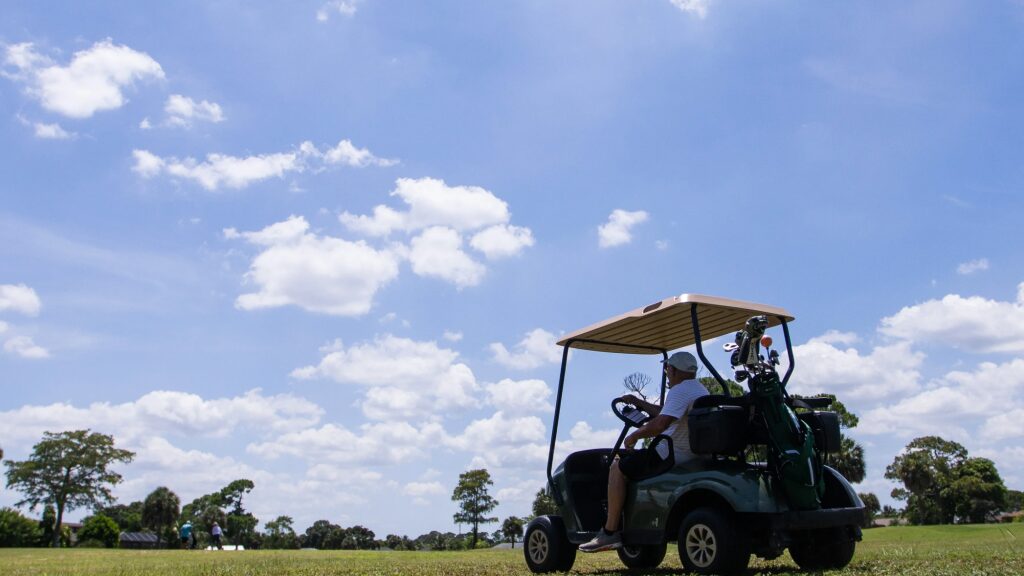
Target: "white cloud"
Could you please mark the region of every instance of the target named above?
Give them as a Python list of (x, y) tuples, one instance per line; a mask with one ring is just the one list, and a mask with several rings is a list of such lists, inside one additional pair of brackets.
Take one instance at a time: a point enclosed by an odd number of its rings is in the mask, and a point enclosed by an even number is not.
[(4, 344), (4, 351), (27, 359), (44, 359), (50, 356), (49, 352), (44, 348), (35, 344), (31, 337), (25, 336), (17, 336), (7, 340)]
[(933, 342), (977, 352), (988, 353), (996, 352), (1009, 353), (1024, 353), (1024, 282), (1018, 285), (1017, 302), (1005, 302), (974, 296), (965, 298), (958, 295), (948, 295), (939, 300), (930, 300), (924, 303), (903, 308), (895, 315), (881, 319), (880, 332), (893, 337), (911, 340), (919, 343)]
[(463, 336), (462, 332), (455, 331), (445, 330), (443, 334), (443, 339), (453, 342), (457, 342), (462, 340)]
[(495, 225), (480, 231), (472, 237), (470, 244), (473, 248), (483, 253), (489, 259), (495, 259), (514, 256), (522, 252), (523, 248), (532, 246), (534, 242), (531, 230), (522, 227), (503, 225)]
[(483, 265), (475, 261), (461, 249), (462, 243), (461, 235), (454, 229), (442, 227), (433, 227), (425, 230), (418, 236), (412, 239), (409, 254), (409, 259), (413, 272), (421, 276), (435, 277), (453, 283), (459, 288), (474, 286), (480, 283), (486, 271)]
[(48, 124), (40, 123), (35, 123), (34, 126), (35, 132), (35, 136), (42, 139), (67, 140), (75, 138), (78, 134), (66, 131), (57, 123)]
[(400, 197), (409, 207), (408, 212), (400, 212), (383, 205), (375, 207), (373, 216), (358, 216), (345, 212), (338, 219), (353, 231), (373, 236), (385, 236), (396, 230), (412, 232), (431, 227), (442, 226), (461, 231), (474, 230), (483, 227), (507, 223), (510, 218), (507, 204), (488, 190), (474, 186), (449, 186), (442, 180), (430, 178), (412, 179), (405, 178), (396, 180), (396, 188), (390, 195)]
[(562, 349), (556, 345), (557, 337), (553, 334), (541, 328), (537, 328), (527, 333), (524, 337), (515, 347), (516, 352), (510, 352), (502, 343), (491, 343), (490, 347), (495, 361), (506, 367), (521, 370), (535, 369), (546, 364), (556, 364), (561, 362)]
[(361, 434), (353, 432), (338, 424), (327, 424), (319, 428), (311, 428), (284, 434), (261, 443), (252, 443), (247, 448), (247, 452), (270, 459), (286, 456), (297, 457), (313, 463), (323, 462), (337, 464), (348, 464), (357, 463), (362, 466), (401, 464), (412, 460), (426, 458), (429, 448), (443, 441), (444, 431), (435, 423), (425, 423), (419, 429), (404, 421), (363, 425)]
[(361, 0), (330, 0), (322, 5), (318, 10), (316, 14), (316, 19), (321, 22), (327, 21), (332, 14), (338, 14), (345, 17), (352, 17), (357, 11), (357, 7)]
[(483, 452), (493, 453), (509, 447), (519, 447), (525, 445), (538, 444), (544, 441), (546, 437), (546, 428), (543, 422), (537, 416), (506, 416), (504, 412), (498, 411), (488, 418), (475, 420), (469, 424), (462, 435), (451, 439), (451, 444), (465, 450), (473, 450)]
[(31, 316), (37, 316), (41, 308), (41, 301), (36, 293), (32, 288), (22, 284), (15, 285), (9, 284), (0, 285), (0, 312), (11, 311)]
[(0, 413), (0, 437), (21, 441), (34, 441), (48, 430), (98, 428), (104, 433), (113, 434), (123, 441), (135, 442), (153, 434), (188, 437), (221, 438), (239, 430), (267, 433), (281, 433), (312, 426), (318, 422), (323, 412), (318, 406), (304, 399), (287, 394), (266, 396), (257, 388), (240, 396), (206, 400), (194, 394), (174, 391), (153, 391), (132, 402), (117, 404), (98, 402), (83, 408), (64, 403), (45, 405), (30, 405)]
[(632, 239), (631, 230), (634, 226), (648, 220), (648, 214), (644, 211), (627, 211), (616, 208), (609, 216), (608, 222), (598, 227), (599, 247), (606, 248), (630, 243)]
[(469, 246), (491, 260), (517, 255), (535, 242), (529, 228), (509, 225), (510, 215), (507, 203), (484, 188), (473, 186), (449, 186), (442, 180), (430, 178), (416, 179), (398, 179), (391, 195), (399, 197), (409, 208), (404, 212), (385, 205), (377, 205), (370, 215), (356, 215), (346, 211), (339, 215), (339, 221), (351, 231), (371, 237), (387, 237), (395, 231), (411, 235), (408, 257), (413, 271), (416, 275), (438, 278), (454, 284), (460, 289), (480, 284), (488, 269), (463, 249), (463, 233), (472, 233)]
[(167, 125), (186, 128), (191, 127), (194, 122), (199, 121), (218, 123), (225, 120), (222, 109), (218, 104), (204, 100), (197, 102), (191, 98), (178, 94), (169, 95), (164, 107), (164, 111), (167, 115)]
[(194, 181), (207, 190), (215, 191), (223, 186), (239, 189), (272, 177), (282, 178), (288, 172), (302, 171), (304, 167), (296, 153), (281, 153), (251, 156), (243, 158), (213, 153), (208, 155), (205, 162), (199, 162), (192, 158), (179, 159), (172, 157), (162, 158), (144, 150), (133, 150), (136, 163), (133, 170), (144, 178), (151, 178), (163, 173), (180, 178)]
[(446, 493), (445, 487), (439, 482), (434, 481), (430, 482), (411, 482), (406, 484), (403, 488), (403, 493), (410, 496), (421, 498), (427, 496), (444, 496)]
[(110, 38), (96, 43), (87, 50), (76, 52), (68, 66), (60, 66), (47, 57), (36, 53), (31, 42), (8, 46), (4, 63), (17, 71), (6, 75), (25, 84), (27, 93), (38, 100), (45, 109), (71, 118), (88, 118), (97, 112), (121, 108), (126, 102), (123, 90), (141, 80), (164, 78), (164, 73), (159, 63), (147, 54), (122, 45), (114, 45)]
[(912, 349), (911, 343), (905, 341), (873, 348), (870, 354), (863, 355), (853, 347), (841, 348), (836, 345), (845, 345), (855, 340), (853, 335), (831, 331), (819, 338), (813, 338), (805, 344), (793, 347), (799, 375), (787, 386), (791, 392), (802, 394), (833, 393), (844, 399), (860, 400), (886, 398), (914, 392), (920, 388), (920, 367), (926, 355)]
[(271, 225), (260, 231), (240, 233), (232, 229), (225, 230), (225, 237), (229, 239), (241, 237), (254, 244), (265, 248), (252, 261), (246, 280), (256, 285), (259, 291), (239, 295), (236, 301), (237, 308), (248, 310), (294, 305), (310, 311), (342, 316), (358, 316), (368, 313), (372, 306), (374, 296), (379, 289), (397, 277), (399, 257), (393, 251), (372, 249), (363, 242), (350, 242), (342, 239), (308, 233), (309, 226), (303, 217), (292, 216), (288, 220)]
[(504, 379), (496, 383), (487, 385), (488, 402), (503, 412), (514, 414), (539, 411), (544, 412), (553, 410), (552, 406), (548, 401), (551, 395), (551, 390), (544, 381), (535, 379), (516, 381), (509, 379)]
[(469, 366), (457, 361), (458, 352), (440, 347), (434, 342), (421, 342), (385, 334), (374, 341), (346, 347), (340, 341), (322, 349), (324, 355), (319, 364), (296, 369), (291, 376), (301, 379), (326, 378), (339, 383), (359, 385), (368, 389), (362, 404), (363, 413), (371, 419), (382, 420), (425, 418), (434, 418), (446, 411), (476, 407), (480, 404), (477, 395), (480, 389)]
[(972, 261), (961, 263), (957, 268), (957, 273), (961, 275), (970, 275), (976, 272), (988, 270), (989, 263), (986, 257)]
[(673, 5), (681, 11), (693, 14), (702, 19), (706, 18), (709, 5), (709, 0), (669, 0)]
[(300, 173), (312, 167), (321, 170), (325, 166), (340, 164), (356, 167), (362, 167), (371, 165), (390, 166), (398, 161), (378, 158), (367, 150), (355, 148), (348, 140), (343, 140), (336, 147), (323, 152), (310, 142), (302, 142), (294, 151), (239, 157), (216, 153), (207, 154), (205, 162), (200, 162), (193, 158), (160, 157), (146, 150), (133, 150), (133, 156), (136, 163), (133, 170), (144, 178), (152, 178), (162, 174), (193, 181), (209, 191), (215, 191), (223, 187), (238, 189), (244, 188), (254, 183), (271, 178), (281, 178), (292, 172)]
[(367, 149), (355, 147), (351, 141), (347, 139), (343, 139), (333, 148), (327, 150), (320, 154), (326, 164), (338, 164), (356, 167), (376, 166), (385, 167), (393, 166), (399, 163), (398, 160), (381, 158), (377, 157)]
[[(871, 409), (865, 413), (858, 428), (861, 433), (874, 435), (895, 433), (907, 436), (914, 434), (952, 435), (960, 439), (976, 437), (988, 442), (1020, 437), (1024, 430), (1019, 416), (1024, 414), (1024, 360), (1016, 359), (1004, 364), (983, 362), (973, 372), (953, 371), (929, 384), (928, 389), (894, 403), (890, 403)], [(976, 435), (970, 432), (980, 424), (980, 433)]]

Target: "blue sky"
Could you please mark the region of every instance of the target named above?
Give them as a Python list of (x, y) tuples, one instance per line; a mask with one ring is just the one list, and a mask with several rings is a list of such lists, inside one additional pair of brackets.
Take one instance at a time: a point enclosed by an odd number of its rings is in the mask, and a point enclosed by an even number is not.
[[(235, 2), (80, 6), (6, 2), (0, 28), (0, 441), (8, 458), (23, 459), (44, 431), (86, 427), (109, 433), (139, 454), (115, 493), (130, 502), (165, 484), (187, 501), (246, 476), (257, 483), (249, 504), (262, 521), (290, 514), (300, 531), (317, 519), (413, 536), (434, 529), (453, 529), (451, 493), (460, 471), (483, 465), (492, 472), (499, 516), (524, 515), (542, 484), (558, 363), (557, 335), (672, 295), (701, 292), (782, 306), (792, 312), (797, 365), (792, 391), (836, 393), (862, 420), (852, 433), (868, 452), (869, 476), (859, 489), (888, 497), (884, 468), (912, 437), (939, 433), (994, 461), (1010, 487), (1024, 487), (1024, 259), (1020, 244), (1024, 5), (1017, 1), (823, 4), (700, 0), (402, 3), (380, 0), (288, 3)], [(658, 372), (653, 359), (574, 355), (559, 452), (608, 444), (617, 431), (606, 406), (630, 371)], [(18, 500), (4, 489), (0, 505)]]

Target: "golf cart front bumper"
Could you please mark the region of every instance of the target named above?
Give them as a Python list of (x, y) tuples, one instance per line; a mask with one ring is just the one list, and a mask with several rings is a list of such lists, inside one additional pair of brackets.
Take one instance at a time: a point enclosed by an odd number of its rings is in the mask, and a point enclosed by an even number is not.
[(860, 540), (860, 528), (865, 516), (865, 509), (861, 507), (850, 507), (848, 508), (838, 508), (809, 511), (791, 511), (778, 515), (774, 520), (773, 524), (777, 523), (775, 527), (785, 530), (811, 530), (843, 526), (857, 526), (857, 540)]

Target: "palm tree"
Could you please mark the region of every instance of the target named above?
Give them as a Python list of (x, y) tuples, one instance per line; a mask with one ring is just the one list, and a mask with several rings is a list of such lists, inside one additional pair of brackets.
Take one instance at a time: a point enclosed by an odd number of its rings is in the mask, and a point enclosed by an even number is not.
[(179, 517), (180, 498), (167, 487), (159, 487), (147, 496), (143, 504), (142, 517), (143, 525), (152, 529), (158, 536), (158, 544), (162, 539), (168, 528), (173, 528)]

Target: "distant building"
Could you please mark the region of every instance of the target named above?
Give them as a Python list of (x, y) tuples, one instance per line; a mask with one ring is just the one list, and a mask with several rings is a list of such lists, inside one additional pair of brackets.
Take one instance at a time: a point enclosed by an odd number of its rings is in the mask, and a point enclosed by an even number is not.
[(130, 549), (154, 549), (158, 547), (159, 540), (157, 535), (149, 532), (121, 532), (119, 541), (121, 548)]
[(1008, 523), (1016, 521), (1024, 521), (1024, 511), (1017, 511), (1013, 512), (1007, 513), (1002, 514), (997, 517), (997, 521), (1001, 523)]

